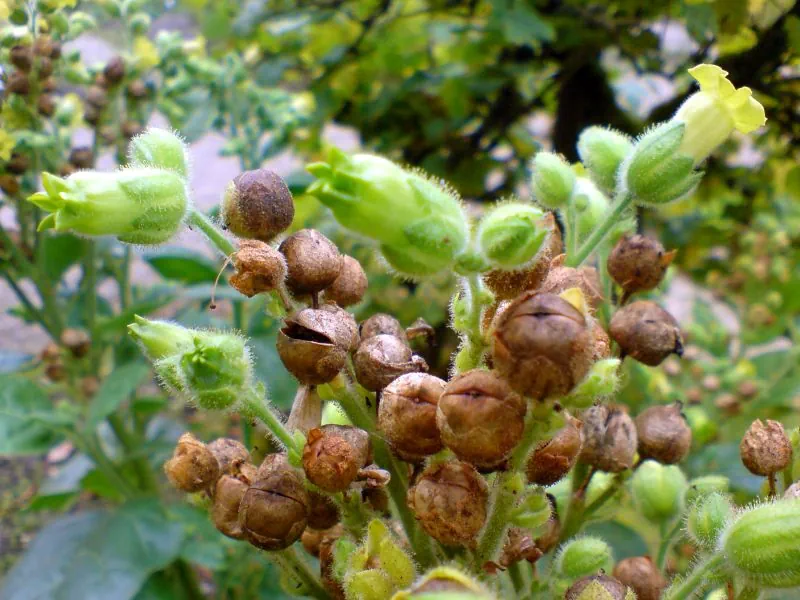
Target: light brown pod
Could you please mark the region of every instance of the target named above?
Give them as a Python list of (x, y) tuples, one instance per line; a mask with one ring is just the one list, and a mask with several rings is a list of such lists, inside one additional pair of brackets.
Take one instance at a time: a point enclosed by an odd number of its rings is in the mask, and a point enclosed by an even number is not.
[(627, 413), (620, 408), (606, 405), (598, 405), (586, 409), (581, 417), (583, 424), (581, 432), (582, 436), (582, 448), (579, 456), (579, 460), (597, 469), (608, 472), (617, 473), (632, 467), (637, 448), (637, 439), (636, 428), (633, 421)]
[(610, 336), (618, 343), (623, 354), (649, 366), (657, 366), (673, 353), (683, 355), (683, 341), (678, 324), (671, 315), (656, 304), (649, 301), (636, 301), (619, 309), (612, 318), (609, 329)]
[(668, 583), (653, 561), (647, 556), (625, 558), (618, 562), (614, 568), (613, 575), (621, 583), (630, 587), (636, 593), (636, 600), (659, 600)]
[(306, 528), (301, 537), (301, 542), (306, 552), (315, 557), (319, 558), (320, 554), (320, 548), (327, 539), (337, 539), (344, 535), (344, 528), (342, 524), (338, 523), (331, 527), (324, 529), (315, 529), (310, 526)]
[(475, 369), (456, 376), (448, 382), (439, 400), (437, 411), (437, 422), (442, 442), (462, 460), (470, 463), (482, 470), (494, 469), (506, 460), (522, 436), (527, 403), (521, 396), (514, 392), (506, 381), (493, 372), (480, 369)]
[(593, 311), (597, 309), (603, 301), (602, 288), (597, 271), (594, 267), (585, 267), (574, 268), (564, 266), (565, 254), (553, 259), (547, 276), (539, 287), (537, 291), (558, 295), (571, 288), (577, 288), (581, 290), (589, 306)]
[(357, 304), (361, 301), (367, 289), (368, 283), (366, 274), (360, 263), (354, 258), (344, 254), (341, 271), (337, 277), (324, 291), (324, 300), (327, 302), (332, 302), (341, 307), (345, 307)]
[(244, 534), (241, 525), (239, 515), (241, 502), (251, 482), (255, 480), (256, 468), (252, 465), (247, 464), (242, 466), (237, 476), (224, 474), (219, 478), (215, 487), (211, 512), (211, 519), (216, 528), (225, 535), (234, 539), (244, 539)]
[(314, 294), (320, 292), (332, 284), (340, 274), (343, 263), (343, 258), (334, 244), (326, 237), (318, 231), (311, 229), (303, 229), (286, 238), (281, 244), (279, 249), (285, 256), (288, 269), (287, 285), (292, 294), (297, 295)]
[(89, 147), (82, 146), (80, 147), (74, 147), (70, 152), (68, 162), (79, 169), (91, 169), (94, 163), (94, 159), (92, 151)]
[(325, 491), (333, 493), (346, 490), (355, 479), (359, 470), (368, 463), (371, 452), (369, 436), (366, 432), (355, 427), (336, 425), (326, 425), (309, 431), (302, 458), (303, 466), (306, 476), (313, 484)]
[(238, 237), (258, 240), (269, 242), (291, 225), (295, 210), (292, 195), (282, 178), (272, 171), (265, 169), (257, 169), (240, 173), (229, 185), (224, 196), (221, 211), (222, 219), (225, 227)]
[(21, 71), (27, 72), (31, 69), (33, 62), (33, 55), (32, 48), (28, 45), (15, 45), (10, 49), (9, 56), (9, 60), (15, 67)]
[(539, 443), (529, 457), (526, 467), (527, 479), (529, 483), (546, 486), (551, 485), (562, 479), (573, 467), (580, 453), (582, 445), (581, 434), (582, 422), (571, 417), (567, 417), (567, 423), (550, 438)]
[(24, 72), (16, 71), (9, 75), (5, 83), (5, 88), (8, 93), (26, 96), (30, 93), (30, 79)]
[(164, 464), (164, 470), (171, 484), (178, 489), (190, 493), (201, 491), (215, 485), (220, 475), (220, 468), (218, 462), (207, 446), (190, 433), (185, 433), (179, 438), (172, 457)]
[(250, 463), (251, 457), (249, 452), (243, 444), (237, 440), (230, 438), (220, 438), (209, 443), (207, 447), (219, 464), (221, 473), (229, 475), (236, 476), (240, 473), (242, 466)]
[(395, 337), (407, 344), (407, 338), (406, 333), (399, 321), (393, 316), (383, 313), (376, 313), (361, 323), (360, 329), (360, 333), (362, 341), (378, 335), (390, 335)]
[(608, 273), (623, 289), (628, 294), (655, 289), (662, 280), (667, 269), (675, 257), (675, 251), (667, 252), (661, 243), (655, 239), (636, 234), (632, 236), (624, 236), (617, 243), (608, 257), (607, 264)]
[(247, 490), (242, 499), (239, 512), (239, 518), (243, 535), (252, 545), (265, 550), (280, 550), (288, 547), (299, 539), (306, 526), (307, 522), (309, 500), (301, 477), (294, 469), (275, 470), (265, 477), (254, 482)]
[(287, 269), (283, 255), (266, 243), (259, 240), (252, 240), (244, 239), (239, 241), (239, 248), (234, 254), (232, 260), (236, 271), (229, 279), (230, 286), (249, 298), (258, 294), (272, 291), (282, 284), (287, 274)]
[(362, 341), (353, 357), (353, 362), (358, 382), (368, 390), (377, 391), (384, 388), (397, 378), (407, 373), (427, 371), (427, 365), (421, 357), (414, 355), (409, 346), (397, 337), (390, 335), (381, 334), (366, 339)]
[(86, 331), (80, 329), (68, 328), (63, 331), (60, 339), (63, 346), (67, 348), (74, 357), (79, 358), (85, 357), (91, 349), (91, 339)]
[(410, 462), (421, 462), (425, 457), (439, 452), (443, 447), (436, 421), (437, 404), (446, 384), (442, 379), (426, 373), (409, 373), (401, 376), (393, 381), (383, 390), (378, 410), (378, 428), (390, 445), (393, 452), (403, 460)]
[(792, 460), (792, 446), (781, 422), (770, 420), (763, 421), (756, 419), (751, 425), (745, 434), (740, 444), (740, 453), (743, 464), (751, 473), (762, 476), (770, 476), (786, 468)]
[(682, 414), (680, 402), (669, 405), (650, 407), (637, 416), (635, 420), (637, 432), (639, 454), (644, 459), (651, 458), (663, 464), (676, 464), (686, 457), (690, 449), (692, 441), (691, 429)]

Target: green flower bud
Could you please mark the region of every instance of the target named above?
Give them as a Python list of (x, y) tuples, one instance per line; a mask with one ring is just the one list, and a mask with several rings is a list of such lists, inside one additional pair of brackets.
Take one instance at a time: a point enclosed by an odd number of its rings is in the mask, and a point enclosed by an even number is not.
[(586, 408), (597, 402), (611, 396), (619, 386), (619, 367), (621, 360), (614, 358), (596, 361), (586, 376), (570, 393), (560, 401), (563, 406), (571, 408)]
[(574, 206), (579, 239), (587, 237), (604, 218), (609, 209), (610, 202), (606, 195), (589, 179), (580, 176), (576, 181), (570, 201)]
[(97, 22), (93, 16), (85, 12), (79, 11), (75, 11), (70, 14), (68, 18), (68, 25), (69, 37), (74, 39), (87, 31), (97, 28)]
[(190, 349), (193, 344), (193, 339), (192, 331), (179, 325), (164, 321), (151, 320), (135, 315), (135, 322), (128, 325), (129, 334), (138, 342), (142, 350), (151, 361), (162, 359), (169, 356), (182, 353)]
[[(392, 592), (408, 586), (413, 582), (415, 575), (414, 563), (393, 538), (385, 524), (381, 520), (373, 519), (367, 527), (367, 536), (364, 543), (350, 558), (345, 579), (345, 588), (348, 598), (361, 598), (368, 600), (374, 598), (382, 600), (390, 596)], [(381, 595), (370, 595), (374, 592)]]
[(393, 586), (386, 573), (380, 570), (374, 569), (366, 569), (354, 573), (345, 580), (345, 586), (346, 598), (354, 600), (384, 600), (392, 595), (393, 590)]
[(686, 526), (688, 533), (697, 544), (707, 549), (711, 549), (715, 546), (720, 533), (727, 524), (732, 520), (734, 513), (734, 508), (730, 501), (725, 495), (714, 492), (703, 497), (696, 502), (689, 511)]
[(653, 460), (647, 460), (637, 468), (631, 481), (631, 490), (634, 501), (640, 513), (647, 519), (657, 523), (668, 522), (680, 515), (683, 509), (685, 494), (688, 484), (685, 476), (678, 466), (665, 466)]
[(39, 225), (39, 230), (71, 231), (80, 234), (96, 236), (113, 235), (121, 242), (134, 244), (153, 245), (168, 241), (180, 230), (189, 205), (185, 181), (173, 172), (151, 168), (132, 168), (110, 173), (90, 171), (79, 171), (64, 179), (42, 172), (42, 181), (45, 191), (36, 193), (29, 197), (29, 201), (50, 213)]
[(620, 181), (639, 204), (652, 205), (663, 205), (691, 194), (704, 174), (695, 170), (693, 157), (679, 153), (686, 125), (679, 121), (672, 121), (658, 126), (643, 135), (637, 142), (632, 152), (621, 167)]
[(189, 168), (189, 157), (187, 147), (178, 135), (167, 130), (155, 128), (150, 128), (132, 139), (129, 144), (128, 153), (129, 163), (134, 166), (151, 167), (172, 171), (184, 178), (188, 178)]
[[(332, 210), (335, 217), (343, 226), (379, 242), (385, 258), (393, 268), (404, 275), (415, 276), (429, 275), (452, 267), (456, 259), (466, 248), (469, 238), (468, 222), (456, 194), (420, 173), (406, 170), (383, 158), (365, 154), (347, 155), (338, 150), (332, 150), (328, 163), (315, 163), (307, 166), (307, 170), (319, 179), (309, 188), (309, 192)], [(389, 215), (392, 220), (392, 227), (386, 226)]]
[(581, 160), (589, 172), (592, 181), (606, 192), (611, 192), (615, 189), (617, 182), (617, 175), (620, 165), (633, 148), (633, 143), (628, 136), (616, 131), (594, 126), (584, 130), (579, 137), (577, 148)]
[(135, 35), (146, 35), (150, 29), (151, 23), (151, 18), (147, 13), (141, 12), (137, 12), (131, 16), (128, 22), (128, 25), (131, 31)]
[(585, 536), (567, 542), (560, 550), (554, 562), (554, 571), (562, 579), (570, 581), (594, 574), (601, 570), (611, 572), (613, 565), (613, 557), (611, 548), (604, 540), (595, 537)]
[(436, 567), (430, 571), (410, 589), (399, 592), (393, 596), (391, 600), (493, 600), (494, 596), (476, 581), (465, 574), (451, 567)]
[(766, 588), (787, 588), (800, 586), (800, 513), (800, 499), (789, 499), (763, 504), (741, 514), (721, 535), (719, 547), (724, 554), (728, 568), (750, 582)]
[(555, 209), (565, 206), (573, 190), (576, 178), (575, 174), (567, 162), (557, 154), (546, 152), (539, 152), (531, 162), (531, 188), (534, 199), (541, 205), (551, 209)]
[(535, 260), (547, 237), (549, 230), (540, 223), (545, 215), (542, 210), (532, 205), (518, 202), (511, 202), (497, 205), (483, 217), (477, 230), (477, 238), (481, 251), (492, 266), (509, 269), (519, 267)]
[(730, 486), (730, 481), (727, 477), (719, 475), (708, 475), (695, 478), (690, 480), (685, 499), (687, 505), (691, 505), (705, 496), (717, 492), (723, 494), (728, 493)]

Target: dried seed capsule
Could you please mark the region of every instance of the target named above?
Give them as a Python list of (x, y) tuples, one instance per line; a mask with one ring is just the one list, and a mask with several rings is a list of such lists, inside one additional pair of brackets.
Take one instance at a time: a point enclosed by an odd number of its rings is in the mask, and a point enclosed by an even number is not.
[(544, 554), (537, 546), (530, 532), (525, 529), (518, 527), (510, 527), (507, 533), (507, 538), (505, 542), (498, 562), (500, 566), (507, 567), (520, 561), (525, 560), (533, 564)]
[(444, 544), (473, 547), (486, 519), (488, 499), (488, 487), (482, 476), (469, 464), (455, 460), (432, 464), (421, 473), (414, 486), (408, 490), (407, 503), (426, 532), (432, 537)]
[(33, 63), (33, 53), (31, 47), (27, 45), (16, 45), (11, 48), (9, 55), (10, 62), (18, 69), (25, 72), (30, 71)]
[(345, 532), (342, 524), (338, 523), (329, 528), (323, 529), (315, 529), (310, 526), (306, 528), (301, 537), (301, 542), (305, 550), (311, 555), (318, 558), (320, 557), (320, 550), (323, 544), (330, 543), (343, 536)]
[(598, 405), (586, 409), (582, 415), (583, 427), (581, 431), (582, 437), (582, 447), (579, 458), (583, 462), (603, 471), (615, 473), (632, 467), (637, 447), (637, 437), (635, 425), (629, 415), (622, 409), (605, 405)]
[(528, 482), (539, 485), (551, 485), (562, 479), (572, 468), (576, 462), (582, 446), (581, 435), (582, 422), (571, 417), (567, 417), (567, 422), (552, 438), (539, 443), (530, 456), (527, 463), (526, 472)]
[(678, 324), (669, 313), (651, 301), (636, 301), (618, 310), (611, 320), (609, 331), (610, 335), (619, 345), (623, 353), (646, 365), (657, 366), (673, 353), (683, 355), (683, 342)]
[(252, 297), (260, 293), (273, 291), (284, 281), (287, 271), (285, 260), (282, 254), (262, 241), (242, 239), (239, 243), (239, 248), (234, 254), (232, 259), (236, 272), (230, 277), (229, 282), (232, 287), (247, 297)]
[(66, 347), (74, 357), (79, 358), (86, 356), (89, 352), (91, 348), (91, 339), (86, 331), (72, 328), (69, 328), (64, 330), (61, 336), (61, 344)]
[(623, 289), (627, 294), (655, 289), (662, 280), (667, 269), (674, 259), (675, 252), (666, 252), (663, 246), (658, 240), (637, 234), (632, 236), (625, 236), (619, 240), (613, 249), (607, 261), (608, 272), (611, 276)]
[(438, 402), (436, 417), (442, 441), (460, 459), (470, 463), (481, 469), (493, 469), (506, 459), (522, 437), (527, 404), (525, 400), (513, 391), (506, 381), (493, 372), (476, 369), (458, 375), (448, 382)]
[(293, 469), (275, 470), (265, 477), (254, 482), (245, 493), (242, 499), (239, 512), (239, 518), (242, 530), (247, 540), (253, 545), (264, 550), (279, 550), (287, 548), (299, 539), (306, 526), (307, 522), (309, 500), (301, 476)]
[(0, 174), (0, 188), (6, 195), (13, 196), (20, 192), (20, 184), (16, 176), (9, 174)]
[(409, 346), (401, 340), (391, 335), (377, 335), (362, 341), (353, 357), (353, 362), (357, 379), (362, 386), (371, 391), (377, 391), (384, 388), (397, 378), (407, 373), (427, 371), (427, 365), (421, 357), (413, 354)]
[(594, 267), (581, 267), (577, 269), (564, 266), (565, 255), (560, 255), (553, 259), (546, 277), (539, 287), (538, 291), (557, 295), (571, 288), (577, 288), (581, 290), (590, 308), (594, 311), (603, 302), (602, 288), (597, 271)]
[(537, 400), (567, 394), (588, 372), (592, 363), (593, 343), (591, 331), (583, 314), (566, 300), (554, 295), (535, 292), (526, 292), (513, 301), (505, 311), (498, 317), (493, 334), (492, 347), (494, 365), (500, 374), (506, 378), (515, 391)]
[(106, 90), (99, 86), (93, 85), (87, 90), (86, 101), (90, 106), (99, 110), (103, 109), (108, 104), (108, 96)]
[(207, 445), (208, 450), (212, 453), (219, 465), (221, 473), (234, 476), (238, 475), (243, 465), (249, 464), (251, 457), (247, 449), (242, 443), (237, 440), (229, 438), (220, 438), (213, 441)]
[(104, 80), (110, 86), (114, 86), (120, 83), (124, 79), (126, 71), (124, 59), (120, 56), (115, 56), (105, 65), (103, 72)]
[(601, 574), (583, 577), (576, 582), (566, 591), (565, 600), (637, 600), (635, 593), (628, 587), (616, 579)]
[(41, 81), (46, 79), (52, 75), (54, 70), (54, 66), (52, 61), (50, 58), (42, 57), (36, 61), (37, 65), (36, 72), (37, 78)]
[(244, 533), (241, 526), (239, 515), (241, 502), (248, 488), (255, 477), (255, 466), (245, 464), (238, 476), (223, 474), (217, 482), (214, 493), (211, 514), (212, 521), (217, 529), (226, 536), (235, 539), (244, 539)]
[(5, 87), (8, 93), (26, 96), (30, 93), (30, 81), (28, 77), (25, 73), (18, 71), (12, 73), (6, 80)]
[(346, 307), (359, 303), (362, 299), (367, 289), (368, 283), (367, 277), (360, 263), (354, 258), (350, 256), (344, 255), (341, 270), (337, 278), (324, 290), (324, 298), (326, 302), (332, 302), (341, 307)]
[(33, 49), (34, 53), (39, 57), (58, 58), (61, 56), (61, 44), (46, 35), (43, 35), (36, 38), (34, 42)]
[(144, 98), (148, 95), (148, 91), (147, 84), (143, 80), (139, 79), (135, 79), (127, 86), (126, 91), (128, 96), (134, 99), (140, 99)]
[(17, 152), (13, 152), (5, 167), (8, 172), (16, 175), (20, 175), (26, 172), (30, 167), (30, 160), (27, 155)]
[(333, 283), (339, 275), (342, 269), (343, 259), (335, 245), (321, 233), (312, 229), (303, 229), (290, 236), (281, 243), (279, 249), (285, 256), (288, 268), (287, 286), (294, 295), (314, 294), (323, 290)]
[(339, 520), (339, 515), (337, 507), (329, 497), (324, 495), (313, 492), (309, 492), (309, 503), (308, 526), (315, 529), (322, 530), (326, 530), (336, 525)]
[(278, 333), (277, 348), (279, 356), (284, 365), (301, 383), (312, 385), (327, 383), (333, 379), (345, 365), (347, 353), (356, 348), (358, 341), (357, 328), (353, 317), (345, 311), (327, 305), (320, 309), (304, 309), (291, 318), (286, 319), (284, 326)]
[(642, 458), (651, 458), (663, 464), (675, 464), (684, 459), (690, 450), (692, 439), (691, 429), (681, 412), (681, 403), (676, 403), (666, 406), (654, 406), (647, 409), (635, 418), (638, 441), (638, 450)]
[(378, 335), (391, 335), (399, 339), (404, 342), (407, 342), (407, 338), (406, 333), (398, 320), (392, 316), (384, 313), (376, 313), (361, 323), (360, 330), (360, 334), (362, 341)]
[(618, 562), (613, 571), (613, 576), (621, 583), (628, 586), (635, 592), (637, 600), (659, 600), (668, 583), (655, 564), (648, 556), (626, 558)]
[(758, 418), (751, 425), (743, 437), (740, 446), (740, 453), (742, 461), (747, 469), (754, 474), (764, 476), (772, 475), (786, 468), (792, 459), (792, 445), (781, 423), (771, 420), (762, 421)]
[[(268, 242), (288, 228), (291, 224), (294, 217), (294, 203), (291, 193), (282, 178), (272, 171), (265, 169), (258, 169), (241, 173), (229, 184), (223, 200), (221, 213), (224, 224), (231, 232), (240, 237), (255, 239)], [(304, 263), (301, 268), (314, 268), (313, 264)], [(311, 254), (315, 251), (309, 248), (305, 254)], [(326, 237), (319, 235), (327, 242)]]
[(179, 439), (172, 457), (163, 466), (170, 483), (178, 489), (187, 492), (196, 492), (206, 489), (215, 484), (220, 474), (220, 468), (218, 462), (207, 446), (190, 433), (184, 433)]
[(303, 468), (309, 481), (323, 490), (332, 493), (346, 490), (355, 479), (359, 470), (368, 463), (371, 450), (368, 433), (355, 427), (336, 425), (326, 425), (309, 431), (302, 458)]
[(43, 116), (47, 117), (51, 117), (55, 112), (56, 106), (55, 101), (50, 94), (43, 94), (38, 97), (37, 103), (37, 111)]
[(126, 120), (122, 125), (120, 130), (124, 138), (129, 140), (143, 132), (143, 128), (141, 124), (135, 121), (131, 120)]
[(378, 410), (378, 427), (389, 443), (393, 452), (403, 460), (410, 462), (421, 462), (425, 457), (439, 452), (443, 447), (436, 421), (437, 404), (446, 384), (441, 378), (424, 373), (408, 373), (394, 380), (383, 390)]
[(95, 107), (87, 104), (84, 109), (83, 117), (87, 124), (91, 125), (93, 127), (97, 127), (100, 123), (102, 116), (102, 110)]

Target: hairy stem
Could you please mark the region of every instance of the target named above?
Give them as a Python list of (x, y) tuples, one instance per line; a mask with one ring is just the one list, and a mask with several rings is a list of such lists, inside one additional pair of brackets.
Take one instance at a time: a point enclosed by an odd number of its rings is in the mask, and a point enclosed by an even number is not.
[(322, 600), (327, 600), (329, 595), (322, 585), (319, 579), (311, 570), (308, 564), (299, 557), (293, 546), (284, 550), (268, 553), (268, 557), (272, 560), (292, 579), (298, 582), (299, 588), (297, 591), (303, 595)]
[(481, 317), (484, 306), (481, 301), (484, 290), (479, 274), (471, 274), (463, 280), (464, 289), (463, 293), (468, 305), (467, 313), (463, 318), (454, 318), (453, 327), (456, 331), (462, 334), (463, 344), (455, 360), (456, 369), (460, 372), (472, 369), (480, 365), (487, 345), (481, 330)]
[(705, 561), (698, 564), (686, 577), (679, 581), (672, 584), (664, 593), (662, 600), (685, 600), (696, 597), (710, 585), (712, 578), (723, 565), (724, 560), (721, 555), (714, 555)]
[[(262, 394), (257, 389), (250, 389), (244, 396), (242, 400), (242, 410), (243, 416), (256, 418), (261, 421), (275, 438), (285, 447), (290, 451), (298, 451), (295, 447), (295, 443), (290, 432), (285, 428), (283, 423), (277, 414), (275, 414)], [(298, 449), (301, 453), (302, 449)]]
[(189, 215), (188, 222), (190, 226), (195, 227), (200, 230), (219, 251), (226, 257), (234, 253), (236, 249), (232, 242), (214, 224), (209, 217), (197, 210), (192, 210)]
[[(125, 425), (119, 413), (112, 413), (108, 418), (109, 423), (115, 435), (118, 439), (129, 457), (133, 457), (141, 445), (141, 440), (137, 440), (135, 436), (130, 433)], [(150, 493), (154, 493), (158, 491), (158, 483), (152, 470), (147, 460), (140, 456), (131, 459), (134, 470), (139, 481), (140, 487), (143, 491)]]
[(679, 519), (678, 521), (668, 532), (666, 523), (660, 529), (660, 541), (657, 555), (656, 564), (659, 569), (663, 571), (665, 566), (667, 557), (672, 546), (675, 538), (681, 530), (682, 523)]
[(617, 200), (612, 209), (601, 224), (596, 228), (575, 254), (567, 257), (566, 266), (573, 267), (578, 267), (590, 256), (610, 231), (619, 221), (622, 215), (632, 203), (633, 199), (632, 195), (627, 195)]

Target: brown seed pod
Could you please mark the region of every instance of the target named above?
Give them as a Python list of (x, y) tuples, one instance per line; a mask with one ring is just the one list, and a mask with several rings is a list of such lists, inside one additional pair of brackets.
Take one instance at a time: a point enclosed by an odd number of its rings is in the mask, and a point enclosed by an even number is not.
[(429, 535), (444, 544), (474, 547), (478, 535), (486, 520), (488, 500), (488, 487), (482, 476), (469, 463), (453, 460), (447, 462), (431, 464), (421, 473), (414, 486), (409, 489), (407, 496), (408, 505), (423, 528)]
[(0, 175), (0, 188), (6, 195), (13, 196), (20, 192), (20, 184), (16, 176), (11, 174), (5, 173)]
[(534, 292), (525, 292), (513, 301), (497, 318), (492, 338), (492, 354), (494, 366), (502, 376), (506, 378), (514, 390), (536, 400), (554, 396), (563, 396), (585, 377), (591, 367), (594, 348), (591, 330), (583, 314), (571, 304), (557, 295)]
[(50, 363), (46, 367), (45, 374), (48, 379), (53, 382), (59, 382), (67, 380), (67, 370), (65, 365), (61, 359)]
[(484, 283), (494, 294), (497, 301), (510, 300), (514, 298), (525, 291), (536, 289), (543, 282), (549, 270), (552, 259), (562, 254), (563, 250), (562, 237), (553, 213), (548, 213), (541, 222), (550, 230), (550, 234), (542, 249), (536, 262), (520, 270), (507, 271), (498, 269), (489, 270), (483, 277)]
[(668, 583), (653, 561), (647, 556), (625, 558), (618, 562), (614, 568), (613, 575), (619, 582), (629, 587), (635, 592), (637, 600), (659, 600)]
[(293, 469), (275, 470), (265, 477), (254, 482), (245, 493), (242, 499), (239, 512), (239, 519), (245, 538), (253, 545), (264, 550), (279, 550), (287, 548), (299, 539), (307, 524), (309, 500), (301, 476)]
[(632, 236), (624, 236), (617, 243), (608, 257), (607, 264), (608, 272), (615, 282), (620, 285), (627, 294), (655, 289), (662, 280), (667, 269), (674, 259), (676, 252), (666, 252), (662, 244), (655, 239), (636, 234)]
[(41, 94), (37, 101), (37, 110), (41, 116), (50, 117), (55, 113), (56, 107), (55, 101), (51, 94)]
[(33, 47), (33, 51), (37, 56), (55, 59), (59, 58), (61, 55), (61, 44), (58, 42), (53, 40), (48, 36), (44, 35), (36, 38)]
[(53, 62), (50, 58), (42, 57), (36, 61), (36, 71), (37, 79), (40, 81), (44, 80), (48, 78), (53, 74), (54, 68)]
[(566, 591), (565, 600), (591, 600), (595, 598), (605, 600), (636, 600), (636, 597), (632, 590), (622, 583), (613, 578), (602, 574), (583, 577), (576, 582)]
[(333, 501), (327, 496), (313, 492), (309, 492), (309, 503), (308, 526), (315, 529), (321, 530), (325, 530), (332, 527), (338, 523), (339, 519), (339, 513), (337, 508)]
[(66, 347), (75, 358), (81, 358), (86, 356), (91, 349), (91, 339), (86, 331), (73, 328), (68, 328), (63, 331), (60, 339), (63, 346)]
[(571, 288), (579, 288), (583, 293), (588, 305), (593, 311), (597, 309), (603, 301), (602, 288), (597, 271), (594, 267), (581, 267), (577, 269), (564, 266), (565, 255), (560, 255), (551, 262), (549, 271), (546, 278), (539, 287), (538, 291), (557, 295)]
[(218, 480), (214, 492), (211, 513), (212, 522), (219, 531), (228, 537), (235, 539), (245, 539), (239, 516), (241, 502), (251, 482), (255, 480), (255, 466), (247, 464), (242, 466), (240, 473), (236, 476), (224, 474)]
[(407, 336), (405, 331), (398, 320), (393, 316), (383, 313), (376, 313), (361, 323), (360, 328), (360, 333), (362, 341), (378, 335), (390, 335), (395, 337), (407, 344)]
[(657, 366), (673, 353), (683, 355), (683, 341), (678, 324), (671, 315), (656, 304), (649, 301), (636, 301), (618, 310), (612, 318), (609, 329), (610, 335), (619, 345), (623, 354), (649, 366)]
[(30, 81), (27, 75), (20, 71), (15, 71), (8, 76), (5, 86), (7, 93), (20, 95), (23, 96), (27, 96), (30, 92)]
[(620, 408), (606, 405), (598, 405), (586, 409), (582, 416), (583, 426), (581, 431), (582, 435), (582, 448), (579, 456), (579, 460), (597, 469), (608, 472), (617, 473), (632, 467), (637, 448), (637, 439), (636, 428), (633, 421), (627, 413)]
[(507, 458), (522, 436), (527, 405), (526, 401), (511, 389), (506, 381), (493, 372), (480, 369), (475, 369), (456, 376), (448, 382), (439, 400), (436, 416), (442, 442), (460, 459), (470, 463), (482, 470), (494, 469)]
[(80, 384), (81, 390), (85, 397), (90, 398), (96, 394), (100, 387), (100, 383), (97, 377), (91, 376), (86, 376), (81, 379)]
[(239, 241), (239, 248), (234, 254), (232, 259), (236, 272), (230, 277), (229, 282), (232, 287), (247, 297), (252, 297), (258, 294), (275, 290), (282, 284), (286, 276), (287, 268), (283, 255), (264, 242), (257, 240), (250, 240), (244, 239)]
[(410, 462), (420, 462), (426, 457), (438, 452), (443, 448), (436, 421), (436, 409), (439, 398), (446, 385), (442, 379), (425, 373), (409, 373), (401, 376), (393, 381), (383, 390), (378, 410), (378, 429), (386, 438), (393, 452), (403, 460)]
[(229, 438), (219, 438), (209, 443), (207, 447), (214, 456), (219, 464), (221, 473), (234, 476), (239, 474), (243, 465), (249, 465), (251, 458), (250, 454), (245, 446), (237, 440)]
[(164, 465), (165, 472), (171, 484), (178, 489), (190, 493), (203, 490), (215, 485), (220, 475), (220, 468), (218, 462), (207, 446), (190, 433), (184, 433), (179, 439), (172, 457)]
[(400, 376), (407, 373), (427, 371), (427, 365), (422, 357), (413, 354), (409, 346), (397, 337), (381, 334), (362, 341), (353, 357), (355, 373), (359, 383), (367, 389), (373, 391), (377, 391), (383, 389)]
[[(221, 214), (225, 227), (237, 236), (268, 242), (284, 231), (291, 225), (295, 210), (292, 195), (282, 178), (274, 172), (267, 169), (258, 169), (240, 173), (229, 185), (223, 200)], [(308, 263), (301, 266), (308, 267)]]
[(131, 120), (126, 120), (122, 125), (120, 130), (124, 138), (129, 140), (142, 132), (143, 128), (141, 124), (135, 121)]
[(324, 300), (327, 302), (332, 302), (341, 307), (346, 307), (359, 303), (362, 299), (366, 291), (368, 283), (367, 277), (360, 263), (354, 258), (344, 254), (341, 270), (337, 278), (324, 290)]
[(301, 536), (301, 542), (305, 550), (312, 556), (319, 558), (320, 554), (320, 548), (327, 538), (339, 539), (344, 533), (344, 526), (338, 523), (331, 527), (324, 529), (315, 529), (308, 526)]
[(538, 548), (532, 535), (525, 529), (518, 527), (511, 527), (508, 530), (505, 542), (498, 562), (502, 567), (506, 568), (523, 560), (527, 561), (532, 564), (536, 562), (544, 553)]
[(333, 493), (346, 490), (355, 479), (359, 470), (368, 463), (371, 452), (371, 447), (368, 433), (355, 427), (336, 425), (325, 425), (309, 431), (306, 444), (303, 450), (302, 463), (307, 478), (315, 485), (325, 491)]
[(740, 383), (737, 388), (737, 393), (745, 399), (749, 399), (755, 397), (758, 393), (759, 387), (756, 381), (750, 380), (745, 380)]
[(683, 460), (687, 455), (690, 449), (692, 441), (692, 433), (690, 428), (681, 412), (681, 403), (675, 403), (670, 405), (654, 406), (647, 409), (637, 416), (635, 420), (638, 442), (638, 452), (643, 459), (651, 458), (663, 464), (675, 464)]
[(103, 72), (104, 79), (109, 87), (119, 84), (125, 77), (126, 69), (124, 59), (120, 56), (115, 56), (105, 65)]
[(781, 422), (770, 420), (763, 421), (756, 419), (744, 435), (740, 445), (740, 453), (743, 464), (751, 473), (762, 476), (770, 476), (782, 470), (788, 466), (792, 458), (792, 446)]
[(258, 467), (256, 474), (256, 479), (263, 479), (275, 471), (280, 471), (290, 469), (292, 468), (288, 460), (288, 454), (281, 452), (268, 454), (264, 458), (262, 462)]
[(108, 104), (108, 96), (106, 90), (99, 86), (93, 85), (87, 90), (86, 97), (86, 102), (92, 107), (101, 110)]
[(136, 79), (129, 83), (126, 89), (126, 92), (129, 97), (136, 100), (144, 98), (148, 95), (148, 90), (147, 85), (142, 79)]
[(97, 108), (88, 104), (84, 105), (84, 112), (83, 117), (87, 124), (96, 127), (100, 124), (102, 115), (102, 109)]
[(31, 166), (31, 162), (27, 155), (18, 152), (14, 152), (6, 164), (6, 170), (10, 173), (17, 175), (20, 175), (26, 172)]
[(546, 486), (551, 485), (562, 479), (572, 468), (576, 462), (582, 446), (581, 434), (582, 422), (567, 415), (566, 423), (551, 439), (540, 442), (529, 457), (526, 468), (527, 479), (529, 483)]
[(334, 244), (320, 232), (312, 229), (303, 229), (290, 236), (281, 243), (279, 249), (285, 256), (288, 268), (287, 286), (294, 295), (302, 295), (318, 293), (332, 284), (340, 274), (343, 262), (343, 258)]
[(52, 76), (41, 82), (40, 87), (42, 92), (47, 93), (51, 93), (55, 92), (58, 88), (58, 83), (55, 77)]
[(9, 60), (15, 67), (21, 71), (26, 72), (30, 71), (33, 64), (33, 55), (32, 48), (28, 45), (16, 45), (11, 48), (9, 55)]

